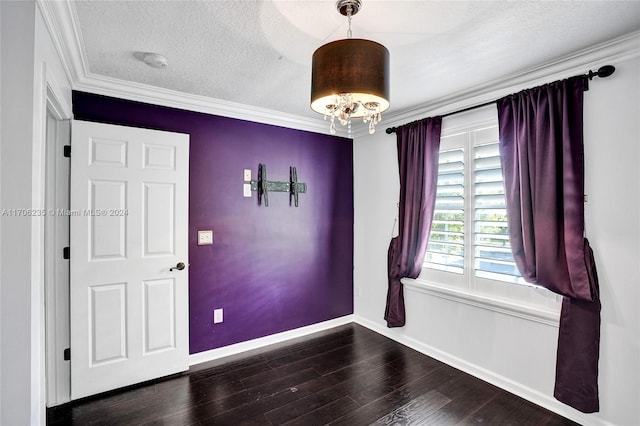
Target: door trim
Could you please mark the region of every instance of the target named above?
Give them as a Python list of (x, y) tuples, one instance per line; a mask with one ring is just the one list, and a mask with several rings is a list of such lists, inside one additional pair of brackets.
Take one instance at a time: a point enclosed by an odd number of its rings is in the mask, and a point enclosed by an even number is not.
[[(45, 389), (44, 400), (48, 408), (70, 401), (70, 369), (68, 361), (64, 361), (63, 352), (69, 345), (69, 299), (68, 295), (69, 281), (60, 282), (46, 279), (54, 275), (56, 261), (61, 264), (61, 255), (51, 243), (56, 245), (55, 236), (65, 232), (59, 221), (51, 220), (57, 218), (54, 211), (53, 217), (46, 216), (43, 226), (42, 243), (43, 251), (42, 266), (43, 270), (42, 285), (45, 310), (43, 314), (44, 330), (44, 340), (43, 344)], [(43, 154), (43, 178), (48, 174), (47, 170), (56, 170), (63, 154), (59, 149), (62, 145), (70, 143), (70, 124), (71, 114), (52, 83), (47, 81), (43, 128), (44, 141)], [(48, 179), (44, 180), (41, 205), (47, 208), (46, 194), (55, 194), (52, 203), (56, 206), (60, 205), (60, 196), (69, 200), (69, 176), (62, 182), (52, 182)], [(48, 134), (47, 125), (49, 113), (56, 124), (55, 134)]]

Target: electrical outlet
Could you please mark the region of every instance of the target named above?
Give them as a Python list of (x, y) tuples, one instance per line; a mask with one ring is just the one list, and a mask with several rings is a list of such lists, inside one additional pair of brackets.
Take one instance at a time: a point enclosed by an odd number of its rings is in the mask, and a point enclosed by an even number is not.
[(216, 308), (213, 312), (213, 323), (215, 324), (222, 323), (223, 321), (223, 309), (221, 308), (217, 309)]
[(251, 180), (251, 169), (244, 169), (244, 173), (243, 171), (244, 177), (244, 181), (246, 182), (250, 182)]

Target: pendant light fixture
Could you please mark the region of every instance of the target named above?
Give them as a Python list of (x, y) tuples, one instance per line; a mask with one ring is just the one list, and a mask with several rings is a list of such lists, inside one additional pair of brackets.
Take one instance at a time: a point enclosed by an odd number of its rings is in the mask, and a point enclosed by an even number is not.
[(389, 108), (389, 52), (383, 45), (369, 40), (352, 38), (351, 19), (360, 9), (362, 0), (338, 0), (336, 4), (337, 11), (348, 18), (348, 26), (347, 39), (339, 40), (323, 45), (314, 52), (312, 62), (311, 108), (331, 120), (330, 129), (331, 135), (336, 133), (335, 119), (338, 119), (342, 125), (348, 126), (349, 136), (351, 133), (351, 118), (362, 118), (365, 123), (369, 122), (369, 134), (375, 133), (375, 126), (381, 119), (381, 114)]

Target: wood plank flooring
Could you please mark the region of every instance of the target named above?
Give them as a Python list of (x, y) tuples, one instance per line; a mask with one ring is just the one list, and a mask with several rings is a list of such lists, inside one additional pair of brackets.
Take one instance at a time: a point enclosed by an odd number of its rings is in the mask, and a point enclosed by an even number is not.
[(51, 426), (66, 425), (369, 425), (575, 425), (575, 423), (356, 324), (349, 324), (334, 329), (233, 357), (192, 367), (189, 372), (74, 402), (47, 410), (47, 424)]

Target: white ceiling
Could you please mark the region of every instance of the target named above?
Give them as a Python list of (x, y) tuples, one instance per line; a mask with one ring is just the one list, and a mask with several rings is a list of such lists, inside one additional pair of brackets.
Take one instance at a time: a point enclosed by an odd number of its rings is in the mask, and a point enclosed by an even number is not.
[[(346, 37), (347, 19), (335, 11), (335, 0), (195, 1), (92, 1), (69, 1), (71, 15), (77, 29), (82, 61), (90, 74), (152, 86), (312, 118), (318, 117), (309, 107), (312, 52), (324, 43)], [(371, 39), (385, 45), (391, 51), (391, 113), (412, 110), (421, 105), (547, 64), (571, 53), (640, 30), (640, 1), (388, 1), (362, 0), (362, 10), (352, 18), (353, 37)], [(141, 52), (157, 52), (167, 57), (169, 65), (166, 69), (153, 69), (140, 60)]]

